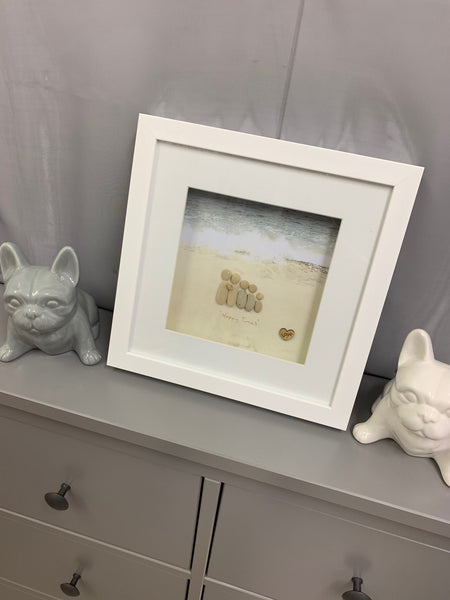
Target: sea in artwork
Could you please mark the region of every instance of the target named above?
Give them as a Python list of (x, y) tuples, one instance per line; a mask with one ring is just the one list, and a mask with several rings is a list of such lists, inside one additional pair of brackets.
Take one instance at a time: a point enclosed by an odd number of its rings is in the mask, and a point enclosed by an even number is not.
[[(166, 327), (177, 332), (299, 363), (305, 363), (307, 353), (339, 230), (340, 219), (197, 190), (190, 189), (187, 197)], [(262, 295), (258, 311), (239, 308), (236, 304), (218, 304), (216, 300), (218, 287), (223, 281), (223, 272), (231, 272), (239, 282), (245, 281), (256, 289), (255, 294)], [(281, 331), (295, 332), (288, 338), (281, 336)], [(232, 287), (241, 288), (238, 283)]]
[(182, 244), (193, 247), (205, 247), (215, 250), (224, 256), (243, 255), (251, 263), (269, 261), (281, 264), (291, 260), (329, 268), (341, 220), (329, 217), (266, 204), (209, 193), (198, 190), (190, 190), (187, 201), (181, 239)]

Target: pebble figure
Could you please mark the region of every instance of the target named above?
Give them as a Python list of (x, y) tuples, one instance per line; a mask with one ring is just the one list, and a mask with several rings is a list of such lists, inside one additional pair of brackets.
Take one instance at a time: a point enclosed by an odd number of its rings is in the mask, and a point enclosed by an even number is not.
[(235, 306), (239, 289), (237, 285), (240, 280), (240, 276), (237, 272), (231, 275), (230, 281), (232, 285), (228, 292), (226, 303), (229, 307)]
[(249, 312), (253, 310), (255, 306), (256, 298), (254, 294), (257, 290), (257, 286), (254, 284), (250, 284), (248, 287), (248, 293), (246, 302), (245, 306), (245, 310)]
[(255, 303), (254, 310), (256, 313), (260, 313), (262, 309), (262, 301), (264, 297), (264, 294), (260, 292), (259, 291), (256, 295), (256, 299)]
[(240, 284), (241, 289), (239, 290), (237, 295), (236, 306), (241, 309), (245, 308), (247, 300), (247, 289), (249, 285), (248, 281), (244, 280), (242, 280)]
[(228, 293), (232, 287), (231, 283), (229, 281), (232, 275), (231, 271), (228, 269), (224, 269), (221, 274), (221, 278), (222, 280), (218, 287), (216, 294), (216, 302), (220, 305), (224, 305), (227, 300)]

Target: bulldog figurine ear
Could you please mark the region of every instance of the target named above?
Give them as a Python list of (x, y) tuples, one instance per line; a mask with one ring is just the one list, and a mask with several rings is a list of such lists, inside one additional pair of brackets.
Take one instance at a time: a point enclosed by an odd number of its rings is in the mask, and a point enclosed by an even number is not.
[(354, 436), (360, 443), (371, 443), (384, 438), (393, 438), (409, 456), (430, 457), (436, 461), (446, 484), (450, 486), (450, 365), (435, 360), (430, 337), (426, 331), (417, 328), (408, 334), (399, 357), (397, 375), (386, 386), (381, 396), (377, 399), (372, 408), (372, 416), (364, 423), (357, 424), (352, 431)]
[(31, 266), (15, 244), (3, 243), (0, 247), (0, 265), (5, 283), (4, 304), (8, 316), (6, 342), (0, 348), (0, 360), (4, 362), (12, 361), (30, 350), (37, 348), (52, 355), (74, 350), (85, 365), (97, 364), (102, 358), (95, 346), (94, 340), (99, 333), (98, 312), (94, 299), (84, 291), (76, 287), (79, 275), (78, 259), (73, 249), (67, 246), (59, 252), (51, 267)]
[(77, 285), (79, 278), (79, 265), (77, 257), (74, 250), (70, 247), (63, 247), (56, 257), (51, 268), (51, 272), (55, 273), (61, 277), (66, 278), (74, 287)]
[(4, 282), (8, 281), (15, 271), (28, 265), (27, 260), (16, 245), (11, 243), (4, 243), (0, 248), (0, 265)]

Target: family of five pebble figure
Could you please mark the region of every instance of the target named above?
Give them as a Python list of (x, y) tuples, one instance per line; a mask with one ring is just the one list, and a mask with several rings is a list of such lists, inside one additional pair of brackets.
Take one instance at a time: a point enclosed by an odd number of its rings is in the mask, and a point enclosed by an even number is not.
[(224, 269), (221, 274), (221, 281), (218, 287), (216, 295), (216, 302), (220, 305), (226, 305), (230, 307), (235, 306), (240, 309), (244, 309), (249, 312), (254, 311), (258, 314), (262, 309), (262, 302), (264, 295), (260, 292), (256, 293), (258, 288), (255, 284), (251, 284), (246, 280), (241, 280), (239, 273), (233, 273), (228, 269)]

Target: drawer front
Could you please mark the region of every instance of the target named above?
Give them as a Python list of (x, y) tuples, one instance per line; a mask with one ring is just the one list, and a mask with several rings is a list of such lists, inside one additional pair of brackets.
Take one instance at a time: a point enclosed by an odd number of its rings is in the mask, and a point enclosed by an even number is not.
[(435, 600), (448, 600), (450, 587), (450, 552), (430, 544), (425, 544), (331, 514), (316, 511), (313, 499), (307, 499), (306, 506), (283, 501), (277, 496), (226, 486), (223, 495), (207, 574), (208, 578), (279, 600), (291, 600), (300, 596), (312, 600), (334, 600), (351, 587), (351, 576), (360, 575), (364, 581), (363, 590), (375, 600), (409, 600), (427, 598)]
[(7, 581), (0, 580), (0, 599), (5, 600), (54, 600), (50, 596), (42, 594), (38, 592), (27, 589)]
[[(0, 507), (29, 516), (181, 567), (188, 567), (191, 559), (201, 482), (199, 477), (157, 462), (159, 456), (151, 452), (144, 452), (144, 457), (131, 455), (56, 431), (38, 428), (32, 425), (0, 417)], [(69, 503), (68, 510), (60, 511), (50, 508), (43, 499), (46, 492), (56, 492), (63, 481), (72, 487), (65, 497)]]
[[(206, 581), (202, 600), (267, 600), (267, 597), (256, 594), (219, 583), (218, 582)], [(294, 600), (302, 600), (303, 597), (300, 591)], [(334, 600), (338, 600), (337, 596)]]
[(184, 600), (187, 586), (187, 573), (180, 569), (170, 568), (145, 558), (110, 547), (16, 515), (0, 511), (0, 577), (58, 598), (65, 597), (60, 588), (60, 584), (70, 581), (75, 571), (81, 573), (81, 579), (77, 585), (83, 600), (140, 600), (144, 599), (149, 600)]

